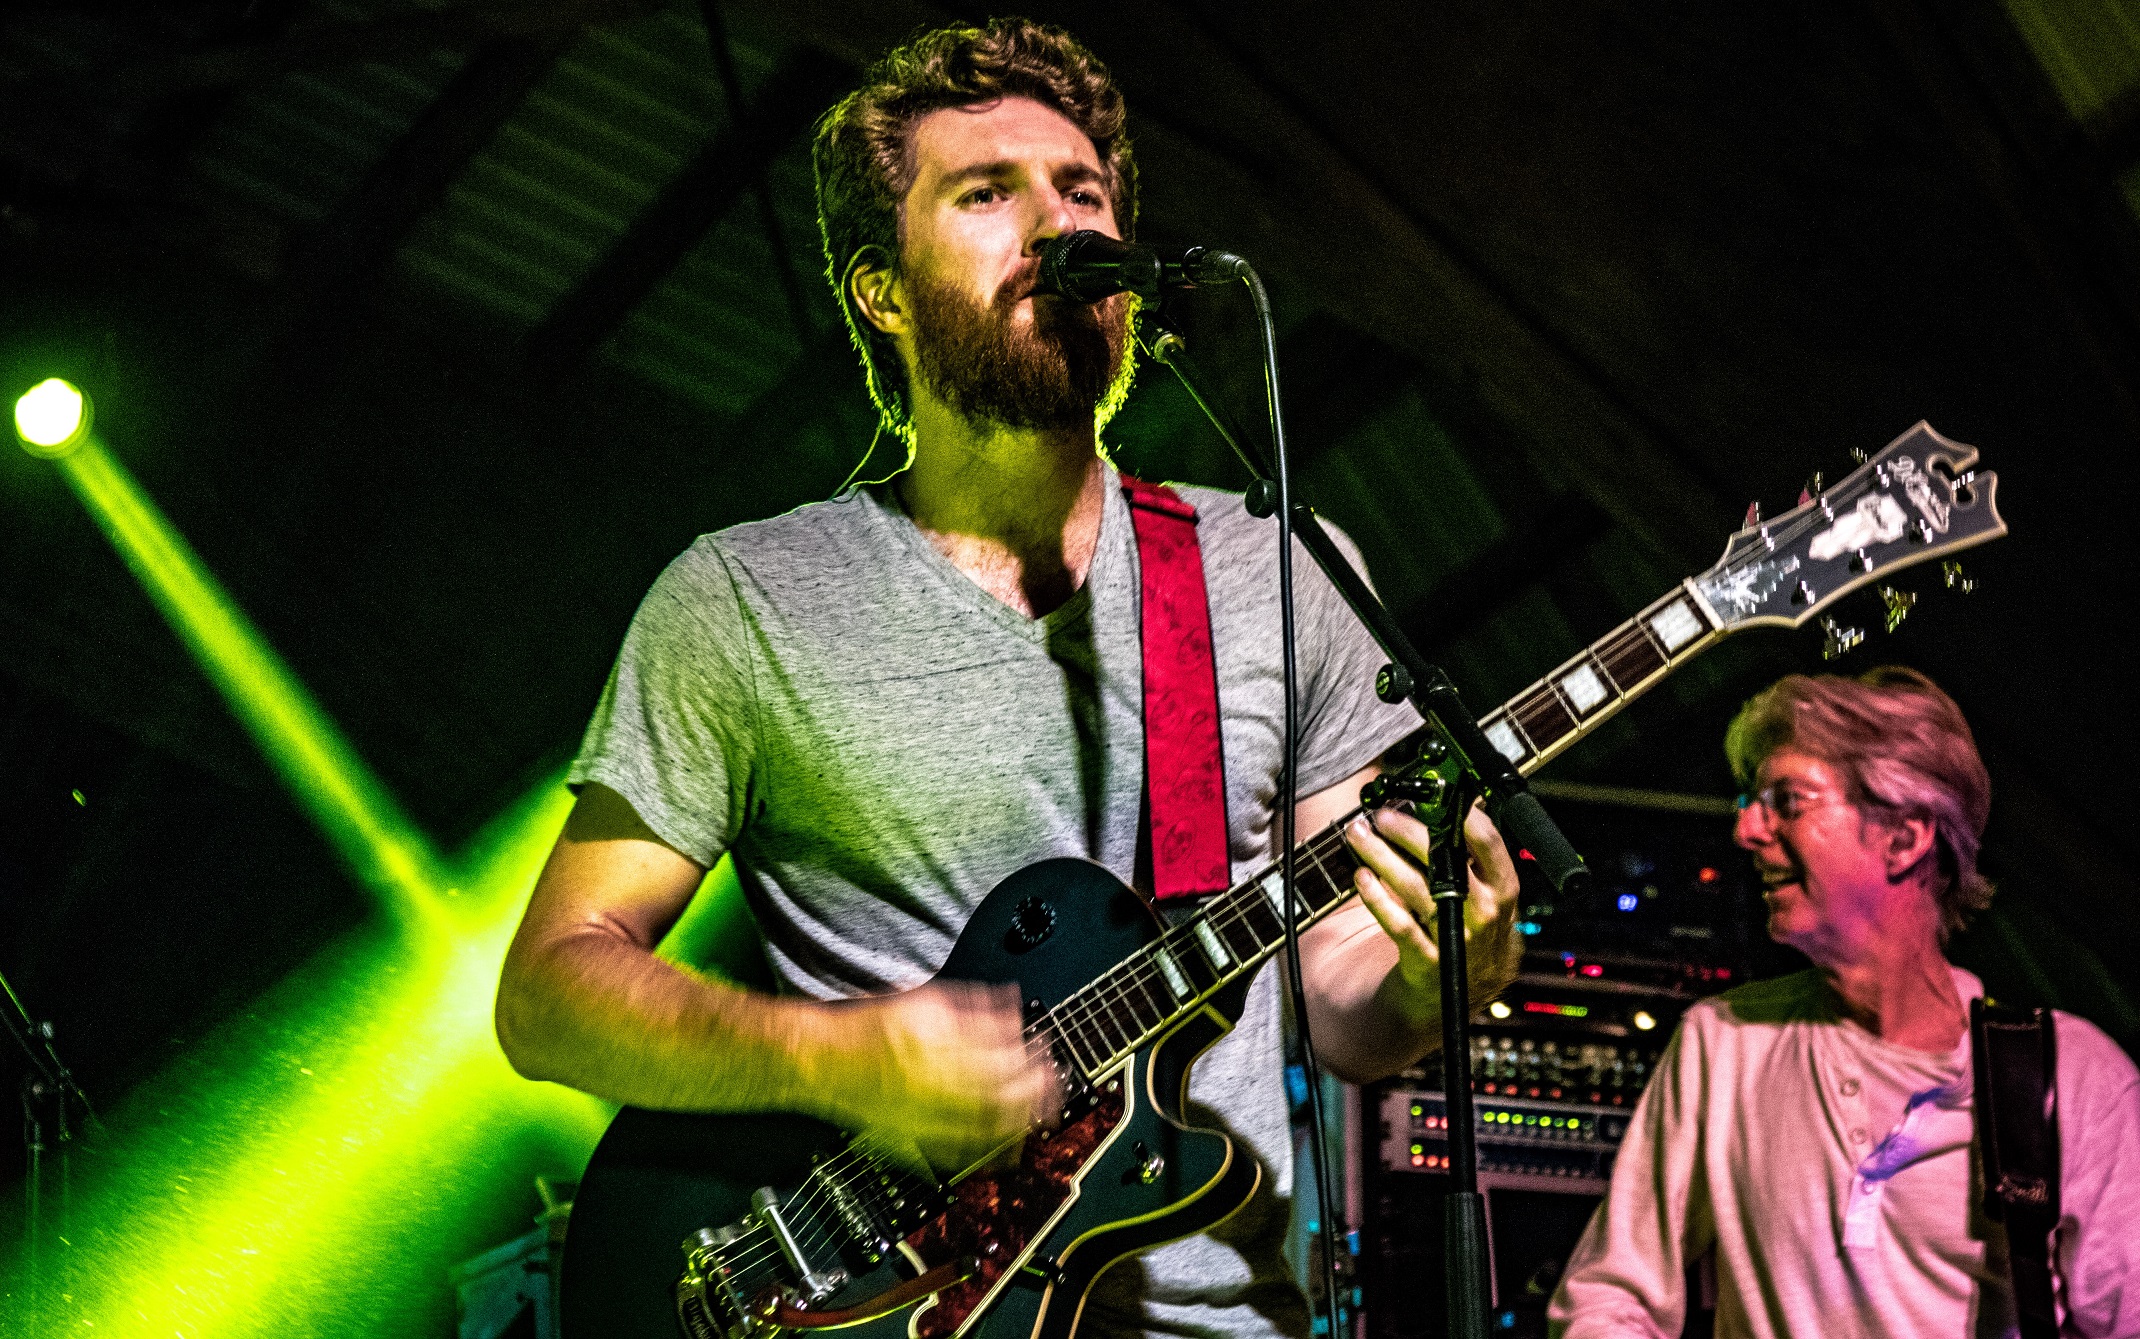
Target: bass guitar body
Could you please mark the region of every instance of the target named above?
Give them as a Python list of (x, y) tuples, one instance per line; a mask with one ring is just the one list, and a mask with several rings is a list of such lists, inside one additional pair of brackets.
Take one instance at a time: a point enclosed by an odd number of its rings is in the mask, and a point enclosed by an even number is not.
[[(1261, 1168), (1222, 1134), (1185, 1125), (1182, 1105), (1189, 1065), (1231, 1026), (1223, 1003), (1246, 987), (1244, 979), (1096, 1074), (1061, 1065), (1071, 1091), (1059, 1125), (1029, 1134), (1016, 1161), (943, 1183), (909, 1172), (819, 1121), (798, 1115), (691, 1115), (624, 1109), (593, 1154), (574, 1201), (561, 1273), (561, 1318), (567, 1339), (767, 1339), (779, 1332), (839, 1328), (854, 1339), (1070, 1339), (1091, 1286), (1104, 1269), (1128, 1255), (1206, 1230), (1242, 1207), (1257, 1186)], [(1031, 1018), (1042, 1018), (1161, 936), (1164, 928), (1144, 900), (1096, 864), (1059, 858), (1023, 868), (987, 896), (957, 941), (939, 979), (1018, 985)]]

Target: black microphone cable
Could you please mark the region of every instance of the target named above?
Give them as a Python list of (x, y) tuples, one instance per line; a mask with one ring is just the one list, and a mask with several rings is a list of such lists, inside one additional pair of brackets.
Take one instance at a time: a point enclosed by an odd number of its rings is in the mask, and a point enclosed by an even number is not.
[(1296, 884), (1296, 827), (1298, 792), (1297, 656), (1292, 562), (1293, 528), (1289, 462), (1281, 403), (1275, 324), (1264, 285), (1253, 269), (1241, 262), (1235, 271), (1248, 288), (1260, 335), (1273, 455), (1272, 474), (1277, 496), (1284, 729), (1280, 801), (1281, 879), (1286, 910), (1285, 968), (1308, 1094), (1311, 1161), (1317, 1185), (1317, 1207), (1329, 1339), (1344, 1339), (1341, 1321), (1346, 1309), (1339, 1287), (1338, 1246), (1329, 1163), (1321, 1068), (1313, 1044), (1299, 949), (1299, 908)]

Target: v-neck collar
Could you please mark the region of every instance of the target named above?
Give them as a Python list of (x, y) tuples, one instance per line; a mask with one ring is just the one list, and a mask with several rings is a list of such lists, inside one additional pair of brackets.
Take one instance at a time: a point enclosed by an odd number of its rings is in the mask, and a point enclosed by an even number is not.
[(1117, 472), (1104, 462), (1103, 509), (1093, 557), (1081, 584), (1060, 606), (1037, 618), (1028, 618), (986, 591), (931, 543), (906, 511), (890, 478), (857, 489), (872, 501), (884, 517), (889, 530), (911, 558), (958, 604), (1034, 644), (1046, 645), (1059, 627), (1076, 622), (1089, 622), (1094, 585), (1111, 578), (1116, 564), (1122, 560), (1122, 537), (1129, 520)]

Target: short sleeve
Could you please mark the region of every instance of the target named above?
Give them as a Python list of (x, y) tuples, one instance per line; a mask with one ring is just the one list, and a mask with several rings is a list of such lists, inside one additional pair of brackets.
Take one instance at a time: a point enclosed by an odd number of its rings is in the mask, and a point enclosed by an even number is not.
[(637, 610), (567, 780), (570, 785), (597, 782), (622, 796), (656, 835), (694, 862), (710, 867), (734, 843), (748, 812), (757, 736), (751, 623), (726, 560), (709, 536), (678, 557), (660, 574)]
[[(1296, 541), (1296, 618), (1299, 624), (1301, 700), (1300, 794), (1304, 797), (1322, 791), (1356, 773), (1424, 723), (1409, 703), (1387, 704), (1375, 695), (1375, 681), (1388, 659), (1320, 567)], [(1354, 571), (1366, 580), (1365, 565), (1352, 539), (1327, 521), (1323, 525)]]

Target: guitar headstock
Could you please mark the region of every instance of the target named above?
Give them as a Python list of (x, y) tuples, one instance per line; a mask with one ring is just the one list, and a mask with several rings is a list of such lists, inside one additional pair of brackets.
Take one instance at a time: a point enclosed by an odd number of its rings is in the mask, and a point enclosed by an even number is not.
[(1749, 525), (1732, 536), (1720, 562), (1691, 582), (1725, 632), (1760, 624), (1795, 626), (1806, 622), (1846, 594), (1901, 568), (1947, 555), (2007, 533), (1996, 507), (1996, 474), (1975, 469), (1978, 449), (1945, 438), (1921, 421), (1837, 483), (1774, 519)]

